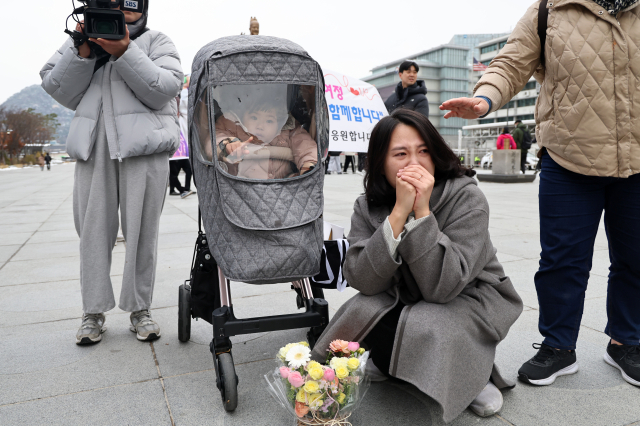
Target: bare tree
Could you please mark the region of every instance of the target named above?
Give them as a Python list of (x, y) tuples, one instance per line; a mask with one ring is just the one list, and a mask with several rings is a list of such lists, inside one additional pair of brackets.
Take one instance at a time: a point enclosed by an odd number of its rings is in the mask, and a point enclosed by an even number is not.
[(22, 151), (25, 145), (30, 144), (41, 144), (51, 140), (56, 131), (57, 126), (59, 125), (56, 114), (50, 114), (46, 115), (34, 112), (32, 108), (20, 111), (10, 110), (3, 109), (0, 109), (0, 149), (8, 153), (10, 157), (18, 156)]

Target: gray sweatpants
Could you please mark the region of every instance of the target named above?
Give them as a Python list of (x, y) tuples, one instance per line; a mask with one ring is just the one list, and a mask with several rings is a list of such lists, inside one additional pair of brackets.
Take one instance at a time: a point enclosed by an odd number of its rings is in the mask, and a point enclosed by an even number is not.
[(131, 312), (150, 308), (155, 279), (159, 223), (167, 188), (169, 172), (169, 153), (164, 153), (114, 160), (110, 158), (104, 123), (101, 116), (97, 128), (98, 136), (88, 161), (76, 161), (73, 199), (74, 221), (80, 240), (80, 279), (84, 313), (103, 313), (116, 307), (110, 276), (112, 253), (119, 228), (118, 209), (120, 209), (123, 234), (126, 241), (126, 253), (119, 307), (125, 311)]

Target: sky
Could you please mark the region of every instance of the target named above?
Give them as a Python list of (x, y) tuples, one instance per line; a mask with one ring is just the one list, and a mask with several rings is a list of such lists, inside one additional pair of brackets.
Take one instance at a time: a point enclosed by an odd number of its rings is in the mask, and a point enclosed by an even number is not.
[[(220, 37), (248, 32), (250, 18), (254, 16), (260, 21), (260, 34), (286, 38), (302, 46), (322, 67), (360, 78), (370, 74), (370, 70), (374, 67), (448, 42), (454, 34), (495, 33), (511, 31), (528, 7), (538, 0), (446, 0), (394, 1), (316, 0), (150, 0), (150, 5), (148, 26), (169, 36), (178, 48), (185, 73), (190, 73), (192, 59), (202, 46)], [(72, 10), (71, 0), (20, 0), (16, 1), (3, 1), (0, 36), (3, 41), (0, 56), (0, 103), (27, 86), (40, 83), (39, 70), (68, 37), (63, 33), (66, 18)], [(75, 23), (69, 19), (69, 30), (75, 29)]]

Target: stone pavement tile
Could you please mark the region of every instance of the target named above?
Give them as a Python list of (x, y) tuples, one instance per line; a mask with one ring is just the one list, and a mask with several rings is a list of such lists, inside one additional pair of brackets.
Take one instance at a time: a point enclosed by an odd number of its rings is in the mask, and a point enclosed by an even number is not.
[(46, 230), (46, 226), (38, 230), (32, 237), (29, 241), (31, 243), (45, 243), (50, 242), (73, 241), (79, 241), (79, 238), (77, 234), (75, 229), (61, 230), (54, 230), (50, 231)]
[(44, 231), (67, 231), (76, 234), (76, 228), (72, 217), (68, 219), (63, 221), (51, 221), (47, 220), (42, 226), (39, 230)]
[[(79, 241), (67, 241), (45, 242), (34, 243), (30, 241), (30, 242), (24, 245), (12, 260), (13, 261), (19, 261), (28, 260), (49, 262), (52, 259), (67, 257), (79, 257)], [(119, 253), (124, 252), (125, 248), (123, 244), (117, 244), (114, 248), (114, 253)]]
[(42, 221), (28, 223), (22, 224), (14, 224), (7, 221), (6, 223), (4, 220), (4, 213), (2, 213), (3, 221), (0, 225), (0, 235), (2, 236), (2, 240), (4, 240), (6, 234), (17, 233), (28, 233), (32, 234), (42, 225)]
[(20, 261), (10, 261), (0, 272), (0, 286), (33, 283), (79, 279), (78, 257), (65, 257), (57, 259), (48, 259), (41, 261), (34, 261), (30, 260)]
[(129, 329), (129, 315), (125, 314), (107, 315), (106, 325), (108, 329), (104, 335), (101, 343), (89, 346), (79, 346), (75, 344), (75, 334), (80, 324), (80, 319), (52, 322), (8, 328), (0, 328), (0, 372), (0, 406), (13, 403), (118, 385), (133, 383), (157, 378), (157, 372), (150, 344), (137, 341), (134, 334)]
[(79, 280), (72, 280), (37, 284), (28, 284), (0, 287), (0, 327), (18, 326), (28, 324), (74, 318), (80, 318), (82, 314), (82, 303)]
[(161, 250), (173, 248), (190, 248), (190, 252), (192, 253), (195, 246), (196, 240), (198, 236), (197, 227), (195, 231), (191, 231), (178, 233), (161, 233), (159, 236), (158, 249)]
[(15, 226), (10, 228), (12, 229), (8, 232), (4, 232), (0, 231), (0, 246), (13, 245), (21, 245), (25, 243), (35, 232), (10, 232), (16, 230)]
[(609, 273), (609, 268), (611, 264), (608, 250), (595, 250), (594, 253), (592, 264), (591, 274), (595, 274), (599, 275), (603, 277), (608, 277)]
[(540, 257), (540, 250), (539, 235), (535, 233), (524, 234), (526, 233), (521, 233), (516, 235), (498, 236), (492, 236), (491, 239), (495, 248), (500, 252), (527, 259), (534, 259), (538, 260)]
[(106, 426), (135, 425), (145, 426), (152, 425), (171, 425), (171, 420), (169, 415), (160, 381), (154, 380), (142, 382), (102, 388), (48, 398), (11, 405), (0, 406), (0, 418), (5, 425), (38, 425), (49, 426), (58, 425), (62, 426), (75, 425), (102, 425)]
[(498, 262), (503, 263), (515, 261), (524, 260), (522, 257), (520, 257), (508, 254), (503, 253), (499, 251), (497, 254)]
[(188, 216), (182, 213), (180, 214), (166, 215), (162, 214), (160, 222), (160, 234), (169, 233), (178, 233), (193, 232), (194, 238), (197, 236), (198, 229), (197, 222)]
[(4, 246), (0, 246), (0, 265), (9, 260), (18, 250), (21, 246), (22, 245), (2, 245)]

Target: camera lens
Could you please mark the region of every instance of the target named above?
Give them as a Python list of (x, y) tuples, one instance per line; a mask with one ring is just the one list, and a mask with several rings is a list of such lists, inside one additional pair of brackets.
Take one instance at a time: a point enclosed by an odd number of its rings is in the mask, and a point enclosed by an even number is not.
[(94, 20), (94, 32), (101, 34), (117, 34), (117, 23), (112, 20)]

